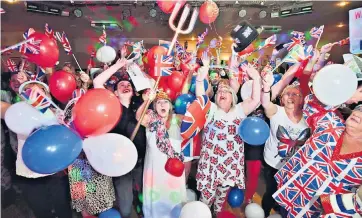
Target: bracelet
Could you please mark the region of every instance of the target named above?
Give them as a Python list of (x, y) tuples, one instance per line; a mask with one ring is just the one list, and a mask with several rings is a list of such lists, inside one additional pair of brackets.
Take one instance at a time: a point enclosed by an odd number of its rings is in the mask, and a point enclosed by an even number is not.
[(267, 92), (263, 90), (264, 93), (270, 93), (271, 91), (272, 90), (267, 91)]

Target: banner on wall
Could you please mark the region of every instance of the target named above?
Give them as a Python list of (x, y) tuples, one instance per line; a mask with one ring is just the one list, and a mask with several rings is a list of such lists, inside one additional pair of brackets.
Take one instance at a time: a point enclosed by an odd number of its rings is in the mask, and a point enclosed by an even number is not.
[(349, 11), (349, 28), (350, 46), (350, 52), (353, 54), (362, 54), (362, 7), (360, 8), (354, 9)]

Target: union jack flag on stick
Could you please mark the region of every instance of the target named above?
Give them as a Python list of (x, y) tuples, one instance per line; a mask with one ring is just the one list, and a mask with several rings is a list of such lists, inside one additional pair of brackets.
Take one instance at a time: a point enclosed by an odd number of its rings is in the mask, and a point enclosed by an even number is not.
[(80, 70), (82, 69), (79, 64), (79, 63), (76, 58), (72, 51), (72, 49), (69, 41), (64, 31), (63, 32), (61, 35), (59, 32), (56, 32), (56, 38), (57, 38), (59, 42), (61, 42), (62, 45), (67, 55), (72, 55), (74, 59)]
[(48, 24), (47, 22), (45, 25), (45, 35), (46, 35), (50, 38), (54, 40), (56, 40), (55, 32), (54, 31)]
[(276, 43), (277, 37), (275, 34), (269, 37), (259, 45), (258, 49), (255, 51), (260, 50), (266, 48), (272, 45), (275, 45)]
[(174, 70), (173, 61), (173, 56), (157, 55), (156, 54), (154, 70), (154, 75), (157, 76), (169, 76), (171, 75), (173, 70)]
[(16, 63), (10, 58), (9, 58), (6, 63), (7, 66), (10, 72), (17, 72), (19, 71)]
[(343, 39), (337, 42), (334, 42), (333, 45), (337, 45), (341, 46), (348, 45), (350, 42), (349, 37), (344, 39)]
[(319, 42), (322, 34), (323, 34), (324, 29), (324, 25), (321, 26), (317, 28), (318, 27), (314, 27), (310, 30), (310, 34), (313, 38), (317, 38), (318, 39), (316, 44), (315, 47), (316, 49), (317, 47)]
[(200, 45), (204, 43), (205, 38), (208, 33), (208, 28), (206, 28), (205, 32), (202, 32), (204, 33), (198, 35), (196, 46), (197, 50), (200, 46)]
[(105, 26), (103, 26), (103, 32), (101, 36), (99, 38), (100, 43), (102, 43), (104, 45), (108, 44), (107, 43), (107, 35), (105, 30)]

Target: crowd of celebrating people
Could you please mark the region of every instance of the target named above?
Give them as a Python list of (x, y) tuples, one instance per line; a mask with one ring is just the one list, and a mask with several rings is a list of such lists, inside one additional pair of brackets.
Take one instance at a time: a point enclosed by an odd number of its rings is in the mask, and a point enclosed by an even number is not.
[[(112, 95), (116, 105), (120, 104), (120, 116), (108, 132), (118, 134), (131, 139), (137, 150), (138, 156), (135, 165), (131, 171), (121, 176), (105, 175), (93, 165), (87, 152), (83, 151), (65, 168), (52, 173), (40, 173), (29, 169), (27, 157), (23, 149), (36, 130), (27, 135), (14, 131), (9, 122), (2, 122), (1, 127), (2, 174), (1, 179), (3, 202), (10, 201), (11, 190), (18, 189), (36, 218), (72, 218), (73, 209), (84, 217), (115, 217), (130, 218), (134, 209), (140, 218), (169, 218), (216, 217), (226, 209), (226, 203), (232, 205), (228, 196), (231, 189), (243, 190), (242, 204), (237, 205), (243, 212), (252, 202), (258, 186), (259, 177), (263, 167), (266, 190), (262, 199), (263, 217), (267, 217), (274, 211), (284, 218), (311, 217), (332, 217), (341, 218), (352, 217), (356, 214), (362, 215), (362, 109), (362, 84), (360, 80), (354, 93), (340, 105), (325, 105), (315, 94), (311, 85), (313, 80), (327, 64), (329, 53), (334, 46), (330, 43), (314, 49), (310, 56), (293, 64), (276, 67), (275, 61), (279, 51), (274, 47), (272, 58), (266, 66), (248, 63), (243, 56), (235, 52), (236, 43), (231, 46), (231, 57), (226, 67), (219, 64), (207, 49), (198, 57), (195, 51), (186, 58), (175, 51), (172, 66), (173, 74), (182, 75), (180, 88), (174, 96), (162, 87), (160, 79), (152, 75), (150, 64), (145, 63), (146, 49), (142, 49), (138, 56), (131, 56), (126, 45), (119, 49), (116, 59), (111, 64), (104, 64), (99, 72), (91, 75), (93, 64), (89, 64), (86, 73), (69, 63), (65, 63), (62, 68), (55, 67), (39, 68), (37, 73), (27, 71), (24, 66), (27, 60), (23, 59), (13, 72), (2, 72), (1, 117), (6, 120), (7, 112), (23, 100), (42, 112), (41, 116), (50, 116), (55, 118), (53, 125), (62, 125), (77, 132), (73, 118), (75, 105), (92, 90), (104, 89)], [(48, 85), (58, 70), (62, 70), (77, 83), (71, 97), (65, 101), (57, 99)], [(266, 141), (257, 144), (240, 133), (244, 121), (251, 118), (269, 125)], [(156, 86), (138, 92), (129, 71), (134, 67), (141, 69), (144, 77)], [(211, 209), (210, 217), (204, 214), (198, 215), (197, 210), (183, 214), (184, 205), (198, 200)], [(196, 120), (191, 124), (199, 126), (185, 139), (182, 126), (191, 114)], [(176, 113), (180, 106), (176, 103), (179, 96), (190, 94), (193, 98), (181, 104), (185, 106), (184, 113)], [(180, 176), (172, 173), (171, 160), (182, 164)], [(39, 95), (53, 102), (44, 108), (38, 108)], [(245, 96), (242, 92), (243, 86), (251, 83), (251, 95)], [(199, 198), (190, 199), (189, 192), (192, 185)], [(276, 79), (276, 71), (285, 71), (281, 78)], [(195, 176), (189, 174), (194, 165), (197, 169)], [(195, 177), (195, 185), (189, 183), (191, 178)], [(102, 158), (103, 153), (93, 154)], [(24, 93), (30, 93), (26, 99)]]

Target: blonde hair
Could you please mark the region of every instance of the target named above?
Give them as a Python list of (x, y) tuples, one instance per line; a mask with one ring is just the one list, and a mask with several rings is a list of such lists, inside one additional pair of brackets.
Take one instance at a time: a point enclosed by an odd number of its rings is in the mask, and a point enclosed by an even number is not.
[[(231, 108), (235, 106), (237, 104), (237, 100), (238, 100), (237, 96), (234, 90), (230, 86), (225, 84), (222, 84), (218, 86), (218, 90), (222, 88), (226, 89), (228, 91), (232, 94), (232, 103)], [(217, 91), (215, 96), (215, 100), (219, 99), (218, 98), (218, 91)], [(218, 105), (218, 102), (215, 103)]]

